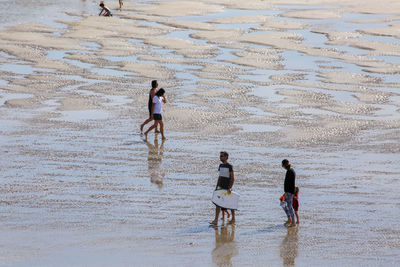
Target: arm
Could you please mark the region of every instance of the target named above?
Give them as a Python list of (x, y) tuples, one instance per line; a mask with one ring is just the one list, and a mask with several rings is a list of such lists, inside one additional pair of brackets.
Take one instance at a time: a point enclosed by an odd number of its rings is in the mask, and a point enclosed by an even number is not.
[(164, 103), (168, 102), (167, 101), (165, 96), (163, 96), (163, 101), (162, 99), (163, 103)]
[(218, 188), (218, 186), (220, 182), (220, 177), (218, 177), (217, 183), (215, 189), (216, 191)]
[(229, 193), (231, 193), (234, 182), (234, 174), (233, 169), (230, 173), (230, 178), (231, 182), (230, 186), (228, 190)]
[(102, 8), (99, 14), (100, 17), (102, 13), (103, 13), (104, 9), (105, 8)]
[(153, 118), (154, 111), (156, 104), (157, 103), (152, 103), (151, 115)]

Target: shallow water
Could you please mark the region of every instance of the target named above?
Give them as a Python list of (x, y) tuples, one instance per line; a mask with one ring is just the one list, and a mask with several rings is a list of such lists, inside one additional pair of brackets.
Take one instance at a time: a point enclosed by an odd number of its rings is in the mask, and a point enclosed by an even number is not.
[[(395, 168), (400, 162), (398, 141), (400, 112), (397, 75), (365, 72), (362, 67), (339, 57), (315, 56), (293, 49), (277, 51), (284, 69), (244, 66), (225, 61), (237, 58), (234, 52), (246, 52), (271, 46), (238, 42), (230, 44), (215, 42), (211, 46), (218, 53), (194, 57), (187, 56), (190, 52), (147, 44), (133, 36), (122, 34), (116, 37), (141, 46), (145, 52), (127, 56), (102, 54), (104, 47), (92, 39), (80, 40), (87, 50), (47, 50), (44, 58), (74, 66), (52, 72), (5, 52), (1, 53), (0, 70), (3, 76), (0, 85), (0, 154), (0, 234), (3, 238), (0, 251), (0, 266), (103, 266), (115, 265), (166, 266), (252, 266), (313, 265), (336, 266), (396, 266), (400, 256), (399, 227), (395, 214), (399, 209), (399, 171)], [(119, 69), (123, 61), (147, 63), (167, 68), (175, 74), (164, 79), (158, 78), (161, 87), (166, 87), (169, 103), (164, 106), (167, 141), (161, 142), (159, 135), (149, 134), (148, 143), (142, 140), (138, 128), (147, 115), (147, 95), (151, 78), (132, 71)], [(207, 226), (215, 212), (210, 199), (217, 177), (218, 155), (221, 150), (229, 151), (236, 178), (234, 189), (242, 195), (236, 226), (224, 225), (215, 229)], [(285, 219), (278, 200), (282, 192), (284, 171), (279, 164), (284, 157), (290, 159), (297, 173), (297, 183), (300, 187), (300, 227), (289, 230), (282, 225)], [(378, 25), (350, 23), (350, 20), (376, 18), (382, 14), (344, 14), (341, 19), (311, 20), (284, 18), (293, 21), (305, 21), (312, 26), (306, 29), (286, 31), (302, 34), (304, 45), (325, 48), (326, 37), (310, 32), (319, 25), (331, 25), (336, 31), (354, 31)], [(77, 19), (64, 14), (66, 2), (39, 1), (35, 7), (21, 9), (21, 3), (8, 4), (11, 13), (22, 14), (20, 21), (1, 20), (1, 26), (30, 21), (24, 14), (47, 14), (33, 18), (34, 22), (46, 22), (64, 32), (66, 24), (53, 23), (55, 19)], [(224, 12), (171, 19), (203, 22), (236, 16), (279, 15), (293, 9), (330, 9), (334, 6), (277, 5), (273, 10), (247, 10), (226, 8)], [(197, 30), (177, 30), (163, 35), (208, 45), (209, 40), (189, 37)], [(97, 15), (97, 4), (90, 1), (72, 1), (70, 8)], [(339, 67), (340, 78), (323, 76), (321, 65)], [(361, 74), (381, 78), (383, 82), (365, 82), (355, 79)], [(232, 24), (230, 28), (251, 29), (255, 24)], [(350, 46), (328, 46), (355, 55)], [(68, 59), (74, 54), (90, 54), (90, 58)], [(396, 64), (397, 58), (386, 56), (379, 59)], [(151, 28), (158, 25), (142, 20), (141, 25)], [(397, 42), (390, 38), (381, 38), (382, 42)]]

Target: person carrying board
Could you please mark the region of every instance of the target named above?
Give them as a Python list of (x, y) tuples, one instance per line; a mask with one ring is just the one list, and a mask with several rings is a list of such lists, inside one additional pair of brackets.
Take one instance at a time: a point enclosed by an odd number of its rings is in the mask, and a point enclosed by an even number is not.
[[(219, 176), (217, 184), (215, 190), (220, 189), (224, 189), (228, 190), (229, 193), (231, 193), (233, 184), (234, 184), (234, 173), (232, 165), (228, 163), (229, 154), (225, 151), (221, 151), (220, 154), (220, 159), (222, 163), (220, 164), (218, 169), (219, 173)], [(215, 216), (214, 220), (209, 223), (212, 225), (218, 226), (218, 220), (221, 209), (222, 208), (217, 205), (216, 204)], [(231, 209), (232, 218), (230, 222), (228, 223), (233, 224), (235, 223), (235, 210)]]

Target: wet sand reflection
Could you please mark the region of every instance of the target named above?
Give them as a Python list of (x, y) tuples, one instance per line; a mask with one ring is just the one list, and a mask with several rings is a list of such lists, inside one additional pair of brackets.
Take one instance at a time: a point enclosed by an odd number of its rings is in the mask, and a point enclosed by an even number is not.
[(295, 264), (295, 260), (298, 255), (298, 228), (296, 227), (291, 227), (287, 229), (287, 234), (283, 240), (280, 246), (280, 255), (283, 260), (283, 266), (294, 266)]
[(154, 145), (149, 142), (146, 140), (145, 142), (148, 147), (148, 169), (151, 183), (157, 184), (157, 186), (161, 189), (163, 185), (163, 179), (165, 176), (165, 172), (162, 167), (162, 161), (164, 149), (164, 145), (165, 141), (163, 139), (159, 147), (157, 136), (154, 140)]
[[(212, 259), (214, 263), (218, 266), (232, 266), (232, 258), (238, 255), (238, 250), (236, 242), (234, 241), (235, 229), (235, 225), (221, 225), (221, 227), (215, 227), (215, 247), (212, 252)], [(229, 230), (230, 227), (230, 232)]]

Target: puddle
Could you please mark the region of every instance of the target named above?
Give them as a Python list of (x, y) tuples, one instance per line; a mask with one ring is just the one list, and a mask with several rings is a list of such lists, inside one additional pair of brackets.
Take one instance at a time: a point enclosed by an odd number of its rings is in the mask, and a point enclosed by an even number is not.
[[(61, 61), (65, 62), (77, 67), (84, 69), (91, 69), (94, 65), (95, 64), (85, 63), (78, 60), (69, 59), (65, 58), (69, 55), (66, 53), (74, 53), (81, 52), (83, 51), (75, 50), (50, 50), (48, 51), (47, 52), (47, 57), (50, 59)], [(91, 51), (84, 51), (89, 53)]]
[(101, 48), (102, 46), (99, 44), (95, 42), (81, 42), (81, 44), (87, 47), (97, 50)]
[(259, 97), (261, 97), (265, 99), (266, 101), (271, 102), (278, 102), (284, 99), (285, 99), (285, 97), (277, 94), (276, 91), (278, 90), (285, 89), (280, 85), (278, 86), (263, 86), (255, 87), (253, 88), (251, 93)]
[(9, 84), (9, 82), (5, 80), (0, 79), (0, 86), (5, 86)]
[(105, 76), (109, 76), (120, 77), (120, 78), (124, 77), (128, 75), (136, 75), (136, 73), (132, 72), (122, 71), (114, 69), (111, 67), (105, 67), (101, 68), (91, 68), (90, 71), (99, 75)]
[[(0, 70), (3, 71), (9, 72), (21, 75), (27, 75), (31, 74), (35, 71), (40, 70), (46, 70), (44, 69), (39, 69), (35, 68), (30, 65), (18, 64), (11, 63), (7, 63), (0, 66)], [(48, 70), (51, 71), (53, 70)]]
[(114, 62), (118, 62), (129, 61), (133, 62), (140, 61), (139, 59), (138, 61), (138, 57), (142, 55), (136, 55), (134, 56), (104, 56), (103, 58), (109, 61)]
[(0, 90), (0, 106), (4, 105), (5, 102), (9, 100), (17, 99), (21, 99), (30, 98), (34, 96), (35, 95), (30, 94), (14, 93), (9, 93), (8, 91), (4, 90)]

